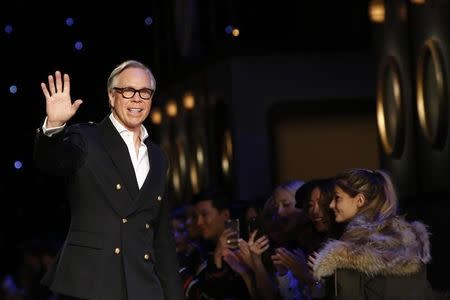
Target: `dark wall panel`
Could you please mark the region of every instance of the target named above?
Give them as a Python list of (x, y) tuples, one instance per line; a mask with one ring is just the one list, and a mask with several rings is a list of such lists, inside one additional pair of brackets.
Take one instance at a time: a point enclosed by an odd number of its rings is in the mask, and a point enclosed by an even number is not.
[(416, 204), (417, 215), (430, 225), (433, 261), (429, 268), (429, 278), (435, 290), (448, 290), (449, 286), (448, 280), (445, 275), (450, 265), (449, 253), (450, 249), (446, 242), (447, 230), (450, 226), (450, 221), (447, 213), (450, 208), (450, 150), (449, 91), (450, 83), (449, 79), (450, 29), (450, 6), (448, 0), (435, 1), (437, 0), (418, 5), (410, 4), (409, 15), (410, 32), (414, 32), (410, 37), (410, 50), (414, 73), (416, 125), (419, 191)]
[(396, 184), (401, 201), (406, 201), (417, 193), (416, 151), (415, 142), (414, 98), (412, 80), (412, 75), (408, 45), (409, 35), (407, 18), (405, 13), (407, 7), (405, 1), (386, 1), (384, 23), (374, 23), (374, 50), (378, 65), (377, 76), (377, 117), (379, 137), (382, 150), (380, 159), (382, 167), (389, 170)]
[(450, 83), (449, 78), (450, 28), (450, 8), (449, 1), (428, 1), (422, 5), (411, 5), (410, 14), (410, 31), (415, 33), (411, 37), (411, 52), (415, 75), (415, 90), (417, 118), (417, 136), (420, 190), (424, 193), (449, 192), (450, 172), (450, 147), (449, 130), (450, 126), (449, 117), (449, 100), (448, 95)]
[(380, 141), (383, 147), (382, 166), (392, 173), (397, 184), (402, 208), (409, 218), (422, 220), (430, 226), (433, 262), (428, 266), (429, 280), (436, 291), (448, 291), (449, 283), (445, 275), (450, 265), (449, 254), (450, 248), (446, 242), (447, 230), (450, 226), (450, 221), (448, 217), (450, 187), (449, 102), (448, 98), (450, 82), (448, 76), (449, 72), (450, 34), (450, 8), (448, 0), (429, 0), (419, 4), (418, 1), (393, 0), (385, 2), (385, 22), (374, 23), (374, 43), (378, 66), (378, 120)]

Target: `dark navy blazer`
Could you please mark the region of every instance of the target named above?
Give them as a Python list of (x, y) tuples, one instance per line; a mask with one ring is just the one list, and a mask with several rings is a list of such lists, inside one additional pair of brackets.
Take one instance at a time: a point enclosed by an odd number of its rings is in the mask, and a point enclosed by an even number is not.
[(126, 144), (107, 116), (100, 124), (80, 124), (71, 126), (49, 138), (38, 129), (35, 145), (35, 162), (40, 169), (51, 174), (65, 176), (67, 180), (67, 197), (69, 201), (71, 213), (70, 227), (64, 244), (58, 255), (56, 262), (41, 281), (56, 293), (84, 299), (115, 300), (183, 299), (181, 283), (178, 274), (178, 264), (173, 239), (169, 227), (169, 200), (165, 198), (166, 178), (168, 163), (161, 149), (151, 142), (148, 138), (144, 141), (148, 149), (150, 170), (143, 185), (139, 190), (135, 174)]

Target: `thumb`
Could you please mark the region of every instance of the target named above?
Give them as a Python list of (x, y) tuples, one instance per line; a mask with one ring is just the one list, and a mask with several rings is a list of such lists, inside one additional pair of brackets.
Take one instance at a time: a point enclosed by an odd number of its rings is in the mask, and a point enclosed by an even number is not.
[(72, 109), (73, 108), (75, 112), (79, 109), (80, 105), (84, 102), (80, 99), (76, 100), (72, 105)]

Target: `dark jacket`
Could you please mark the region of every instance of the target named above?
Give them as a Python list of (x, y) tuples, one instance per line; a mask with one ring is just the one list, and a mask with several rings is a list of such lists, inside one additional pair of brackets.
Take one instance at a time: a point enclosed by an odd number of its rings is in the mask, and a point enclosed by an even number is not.
[(35, 158), (37, 166), (44, 171), (66, 177), (67, 185), (67, 196), (70, 205), (71, 217), (70, 227), (64, 244), (58, 255), (56, 263), (41, 281), (57, 293), (85, 299), (119, 300), (162, 299), (182, 299), (182, 289), (177, 270), (178, 266), (173, 239), (169, 229), (169, 201), (165, 196), (167, 161), (162, 151), (148, 139), (144, 141), (148, 149), (150, 165), (150, 171), (141, 189), (139, 189), (127, 146), (109, 119), (105, 118), (101, 123), (74, 125), (51, 137), (46, 136), (38, 130), (35, 146)]
[(334, 279), (328, 281), (330, 299), (356, 299), (373, 300), (377, 299), (414, 300), (425, 300), (432, 299), (431, 292), (426, 276), (426, 265), (431, 259), (430, 251), (429, 234), (425, 226), (419, 222), (410, 223), (399, 217), (394, 217), (379, 223), (368, 223), (362, 218), (357, 218), (348, 224), (346, 231), (340, 240), (333, 240), (327, 243), (319, 252), (314, 269), (315, 278), (326, 278), (334, 274)]
[(241, 276), (232, 270), (227, 263), (223, 261), (222, 268), (218, 269), (214, 262), (214, 251), (215, 245), (210, 244), (206, 246), (210, 249), (208, 249), (207, 258), (201, 268), (200, 272), (194, 277), (191, 285), (186, 292), (186, 299), (193, 300), (249, 300), (251, 298), (244, 281)]

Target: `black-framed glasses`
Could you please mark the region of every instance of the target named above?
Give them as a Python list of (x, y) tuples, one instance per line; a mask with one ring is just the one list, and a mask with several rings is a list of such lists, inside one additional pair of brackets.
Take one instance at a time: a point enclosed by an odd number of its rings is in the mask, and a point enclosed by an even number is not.
[(150, 100), (154, 94), (154, 90), (148, 88), (144, 88), (137, 90), (131, 87), (127, 87), (121, 88), (117, 87), (113, 87), (113, 91), (114, 90), (122, 95), (122, 97), (126, 99), (130, 99), (134, 97), (137, 91), (137, 94), (138, 92), (140, 98), (144, 100)]

